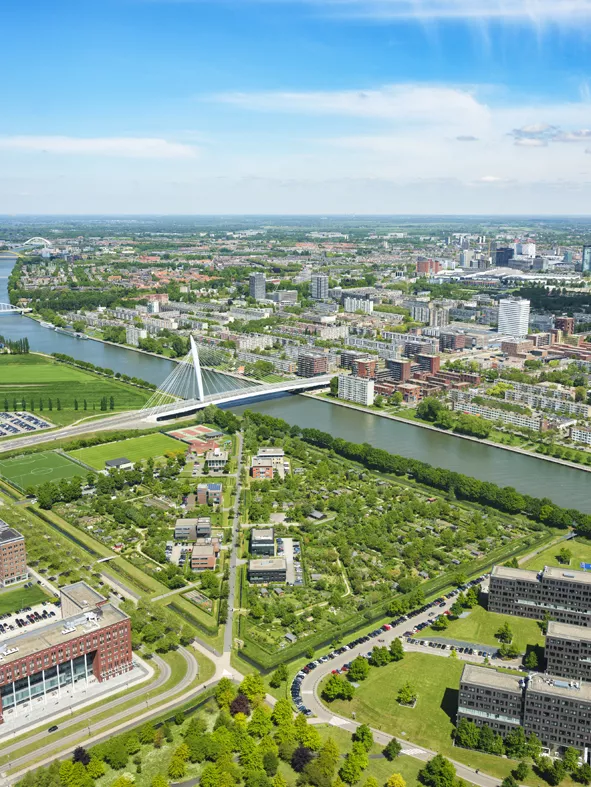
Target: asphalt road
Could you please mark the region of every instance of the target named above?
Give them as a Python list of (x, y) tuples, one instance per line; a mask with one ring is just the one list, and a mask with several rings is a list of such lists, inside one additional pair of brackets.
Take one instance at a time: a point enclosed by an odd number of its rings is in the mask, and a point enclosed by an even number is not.
[[(331, 712), (319, 699), (320, 682), (335, 669), (339, 668), (359, 655), (364, 655), (375, 646), (389, 645), (394, 638), (402, 636), (404, 632), (411, 629), (419, 623), (431, 620), (429, 614), (434, 608), (428, 610), (364, 643), (359, 645), (329, 661), (319, 665), (304, 678), (301, 685), (301, 693), (303, 704), (311, 710), (316, 717), (312, 723), (326, 723), (353, 732), (360, 723)], [(452, 760), (459, 777), (480, 787), (498, 787), (500, 780), (467, 767), (462, 764)], [(437, 753), (421, 746), (401, 738), (399, 740), (403, 748), (403, 753), (424, 761), (431, 759)], [(385, 746), (393, 736), (372, 727), (375, 741)], [(439, 613), (449, 609), (456, 599), (452, 598), (446, 602), (444, 607), (436, 608)], [(419, 648), (424, 652), (430, 651), (430, 648)], [(439, 653), (443, 655), (442, 651), (432, 650), (433, 654)], [(417, 646), (410, 646), (413, 650)], [(425, 638), (430, 639), (426, 633)]]
[(238, 543), (240, 532), (240, 517), (239, 510), (240, 504), (241, 484), (240, 477), (242, 465), (243, 443), (242, 433), (238, 433), (238, 447), (236, 481), (236, 492), (234, 506), (232, 532), (229, 581), (228, 614), (227, 621), (224, 632), (224, 643), (223, 647), (224, 653), (230, 653), (233, 642), (233, 616), (234, 612)]

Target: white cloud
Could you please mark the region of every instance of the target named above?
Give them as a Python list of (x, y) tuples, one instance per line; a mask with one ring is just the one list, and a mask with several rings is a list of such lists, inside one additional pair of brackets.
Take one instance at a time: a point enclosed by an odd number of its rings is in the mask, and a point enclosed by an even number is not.
[(489, 175), (479, 177), (478, 182), (483, 183), (495, 183), (504, 182), (506, 178), (502, 178), (497, 176)]
[(366, 90), (291, 92), (278, 91), (243, 93), (227, 93), (214, 96), (214, 100), (258, 111), (319, 115), (350, 116), (354, 117), (387, 119), (395, 121), (433, 123), (447, 122), (469, 124), (487, 122), (489, 112), (486, 106), (478, 101), (469, 90), (443, 86), (402, 84)]
[(83, 155), (132, 158), (167, 159), (183, 159), (194, 158), (198, 152), (195, 147), (158, 138), (130, 137), (118, 137), (88, 138), (61, 136), (23, 136), (0, 137), (0, 150), (15, 150), (45, 152), (66, 155)]
[(547, 147), (547, 140), (538, 138), (524, 137), (519, 137), (515, 139), (514, 144), (518, 146), (529, 147)]

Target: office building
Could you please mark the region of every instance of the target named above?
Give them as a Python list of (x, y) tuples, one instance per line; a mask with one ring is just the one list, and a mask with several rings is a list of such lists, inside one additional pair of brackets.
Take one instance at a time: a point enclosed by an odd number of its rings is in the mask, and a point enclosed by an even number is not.
[(275, 553), (275, 547), (274, 530), (271, 526), (270, 528), (252, 528), (250, 535), (250, 552), (252, 555), (273, 557)]
[(200, 505), (206, 504), (211, 505), (217, 505), (221, 504), (222, 494), (222, 485), (219, 483), (204, 483), (198, 485), (196, 490), (197, 502)]
[(546, 671), (553, 675), (559, 675), (565, 678), (588, 681), (591, 685), (591, 628), (563, 623), (552, 620), (548, 622), (545, 644)]
[(196, 544), (193, 547), (191, 554), (191, 569), (194, 571), (214, 570), (216, 566), (216, 557), (215, 548), (212, 543), (206, 544)]
[(374, 380), (369, 378), (356, 377), (351, 375), (338, 375), (338, 399), (345, 400), (367, 406), (373, 405), (374, 401)]
[(278, 583), (286, 583), (286, 562), (284, 558), (264, 558), (262, 559), (254, 559), (249, 561), (247, 574), (249, 582), (256, 583), (267, 583), (271, 582)]
[(177, 519), (175, 524), (174, 537), (175, 541), (195, 541), (199, 538), (210, 538), (212, 533), (211, 522), (211, 517), (199, 517), (195, 518), (191, 518)]
[(298, 355), (297, 362), (297, 375), (303, 377), (313, 377), (323, 375), (328, 373), (328, 356), (324, 354), (308, 352), (303, 352)]
[(129, 617), (83, 582), (62, 589), (62, 618), (42, 627), (23, 631), (0, 644), (0, 724), (4, 721), (3, 714), (30, 714), (34, 702), (51, 700), (60, 696), (62, 691), (71, 687), (74, 692), (93, 682), (102, 682), (132, 669), (131, 626)]
[(464, 667), (461, 679), (458, 703), (457, 720), (467, 719), (480, 727), (487, 726), (503, 737), (521, 725), (526, 736), (535, 733), (543, 745), (552, 752), (562, 753), (567, 748), (572, 746), (582, 754), (583, 761), (588, 762), (591, 743), (591, 685), (578, 681), (571, 681), (548, 674), (535, 674), (524, 678), (469, 664)]
[(11, 527), (4, 521), (0, 519), (0, 587), (7, 587), (28, 580), (29, 576), (27, 566), (26, 550), (24, 537), (17, 531)]
[(297, 304), (298, 290), (277, 290), (271, 294), (271, 300), (277, 303), (286, 304)]
[(317, 300), (323, 300), (328, 298), (329, 294), (329, 279), (328, 275), (322, 274), (312, 274), (310, 282), (310, 298)]
[(528, 333), (530, 306), (530, 301), (525, 299), (517, 298), (507, 298), (499, 300), (498, 333), (508, 335), (519, 338), (526, 337)]
[(474, 250), (470, 249), (465, 249), (460, 252), (460, 266), (463, 268), (467, 268), (471, 267), (472, 261), (474, 257)]
[(222, 471), (228, 461), (228, 451), (226, 451), (216, 448), (206, 452), (206, 462), (207, 466), (210, 471)]
[(285, 472), (289, 470), (289, 463), (285, 458), (284, 449), (277, 447), (265, 447), (259, 449), (257, 455), (252, 457), (251, 464), (251, 473), (253, 478), (272, 478), (278, 475), (282, 480), (285, 476)]
[(514, 249), (507, 247), (501, 247), (496, 250), (495, 257), (495, 265), (498, 267), (509, 267), (510, 263), (514, 256)]
[(552, 567), (546, 567), (540, 572), (494, 565), (490, 577), (488, 607), (489, 611), (541, 620), (548, 614), (558, 622), (582, 626), (591, 626), (591, 573), (575, 570)]
[(591, 245), (584, 245), (582, 251), (582, 265), (581, 269), (583, 273), (591, 273)]
[(416, 272), (418, 276), (425, 276), (434, 275), (440, 272), (442, 268), (441, 263), (437, 260), (427, 259), (417, 260), (416, 267)]
[(266, 277), (264, 273), (260, 272), (256, 272), (249, 275), (249, 295), (256, 300), (264, 300), (266, 297)]

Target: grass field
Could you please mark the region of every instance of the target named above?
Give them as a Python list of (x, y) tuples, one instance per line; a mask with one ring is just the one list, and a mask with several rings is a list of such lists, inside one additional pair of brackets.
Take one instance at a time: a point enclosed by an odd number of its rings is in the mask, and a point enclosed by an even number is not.
[[(361, 688), (356, 690), (353, 700), (332, 702), (329, 707), (338, 714), (348, 717), (354, 712), (358, 721), (441, 753), (445, 756), (482, 770), (501, 779), (507, 776), (514, 764), (511, 760), (482, 753), (455, 748), (451, 736), (457, 704), (459, 682), (464, 663), (458, 660), (420, 653), (407, 653), (402, 661), (380, 668), (373, 668)], [(417, 691), (418, 699), (414, 708), (403, 707), (396, 700), (398, 691), (408, 681)], [(541, 780), (532, 777), (527, 783), (542, 784)], [(398, 765), (396, 761), (390, 765), (395, 772)]]
[[(580, 562), (591, 563), (591, 543), (577, 538), (555, 544), (529, 560), (519, 567), (531, 570), (539, 570), (544, 568), (544, 566), (556, 566), (580, 570)], [(562, 548), (566, 548), (572, 553), (572, 557), (569, 566), (558, 562), (557, 556)]]
[(21, 587), (5, 591), (0, 594), (0, 614), (10, 613), (15, 612), (27, 606), (32, 606), (50, 598), (39, 585), (34, 584), (32, 587), (28, 588)]
[[(94, 414), (100, 414), (101, 398), (114, 398), (114, 411), (140, 409), (152, 393), (127, 384), (78, 369), (37, 354), (22, 355), (0, 355), (0, 409), (12, 410), (16, 401), (18, 410), (33, 410), (57, 425), (64, 425)], [(78, 403), (78, 410), (74, 409), (76, 399)], [(43, 412), (39, 407), (43, 400)], [(48, 409), (51, 398), (52, 410)], [(61, 409), (57, 409), (58, 398)], [(86, 399), (86, 411), (83, 405)]]
[(154, 458), (163, 457), (168, 453), (184, 453), (186, 447), (179, 441), (162, 434), (158, 433), (125, 440), (73, 451), (70, 455), (98, 469), (104, 469), (106, 461), (122, 457), (126, 458), (133, 462)]
[[(489, 612), (482, 607), (478, 606), (473, 608), (468, 616), (451, 622), (447, 629), (442, 632), (432, 632), (433, 636), (455, 639), (482, 645), (492, 645), (499, 646), (500, 642), (494, 635), (505, 622), (509, 623), (514, 636), (513, 642), (521, 652), (526, 652), (526, 645), (544, 645), (544, 638), (537, 621)], [(430, 629), (420, 633), (421, 638), (429, 638)]]
[(2, 460), (0, 460), (0, 475), (9, 481), (26, 490), (29, 486), (35, 487), (47, 481), (55, 482), (64, 479), (70, 479), (77, 476), (85, 478), (88, 473), (84, 468), (60, 454), (50, 451)]

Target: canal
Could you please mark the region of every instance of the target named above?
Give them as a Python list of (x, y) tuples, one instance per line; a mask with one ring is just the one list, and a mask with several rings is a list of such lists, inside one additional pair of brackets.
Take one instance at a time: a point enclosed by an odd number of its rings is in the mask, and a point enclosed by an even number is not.
[[(548, 497), (560, 505), (591, 513), (591, 475), (582, 471), (425, 429), (419, 427), (340, 407), (307, 397), (290, 395), (250, 405), (250, 409), (270, 414), (302, 427), (313, 427), (357, 443), (366, 442), (394, 453), (424, 461), (503, 486), (513, 486), (523, 492), (540, 497)], [(60, 352), (158, 384), (164, 380), (173, 368), (173, 362), (125, 349), (90, 340), (79, 340), (43, 327), (27, 317), (2, 315), (0, 319), (0, 334), (10, 338), (28, 337), (32, 350), (48, 353)], [(0, 258), (0, 302), (8, 302), (7, 278), (14, 263), (13, 259)], [(238, 386), (232, 378), (216, 375), (228, 383), (228, 390)], [(248, 408), (243, 406), (234, 409), (239, 413)]]

